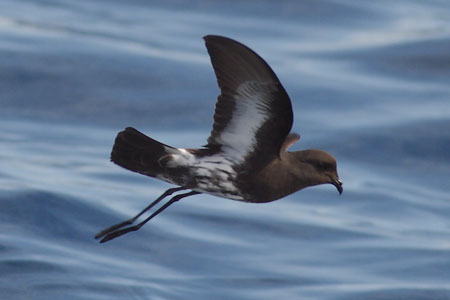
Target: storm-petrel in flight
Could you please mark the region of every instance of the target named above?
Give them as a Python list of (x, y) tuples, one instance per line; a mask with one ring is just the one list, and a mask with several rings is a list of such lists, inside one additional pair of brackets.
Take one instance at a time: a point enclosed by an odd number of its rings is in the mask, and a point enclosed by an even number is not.
[[(213, 128), (205, 146), (201, 148), (189, 149), (172, 147), (159, 142), (130, 127), (118, 133), (111, 154), (111, 161), (129, 170), (162, 180), (178, 186), (167, 190), (134, 218), (108, 228), (97, 234), (96, 239), (103, 238), (100, 242), (105, 242), (127, 233), (138, 229), (173, 203), (185, 197), (202, 193), (235, 200), (258, 203), (273, 201), (284, 197), (306, 187), (327, 183), (335, 186), (340, 194), (344, 190), (338, 176), (334, 157), (324, 151), (314, 149), (291, 152), (287, 152), (288, 148), (301, 138), (298, 134), (290, 133), (293, 121), (292, 105), (288, 95), (277, 77), (270, 67), (258, 54), (239, 42), (222, 36), (209, 35), (204, 37), (221, 93), (218, 97), (215, 110)], [(190, 191), (176, 195), (139, 224), (130, 227), (139, 217), (169, 195), (182, 190)]]

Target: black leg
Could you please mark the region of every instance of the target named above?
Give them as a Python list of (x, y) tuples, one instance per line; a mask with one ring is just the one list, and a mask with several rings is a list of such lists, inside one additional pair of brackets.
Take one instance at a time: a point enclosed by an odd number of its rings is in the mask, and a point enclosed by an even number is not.
[(183, 198), (201, 193), (194, 191), (193, 191), (186, 193), (177, 195), (173, 197), (161, 207), (151, 215), (140, 223), (136, 225), (117, 230), (109, 233), (99, 242), (103, 243), (118, 237), (129, 232), (138, 230), (145, 224), (172, 204), (177, 201)]
[(130, 219), (120, 223), (114, 225), (109, 227), (98, 233), (95, 237), (95, 239), (98, 239), (116, 230), (133, 223), (143, 214), (157, 204), (163, 199), (168, 196), (176, 192), (187, 189), (182, 187), (178, 187), (176, 188), (172, 188), (167, 190), (159, 197), (139, 213), (134, 217)]

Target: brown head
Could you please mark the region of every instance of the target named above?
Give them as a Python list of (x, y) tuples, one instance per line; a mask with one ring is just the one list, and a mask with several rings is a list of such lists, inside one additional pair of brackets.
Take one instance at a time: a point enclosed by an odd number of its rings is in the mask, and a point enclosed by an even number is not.
[(343, 192), (342, 184), (337, 173), (336, 161), (334, 157), (325, 151), (315, 149), (306, 150), (286, 153), (291, 166), (297, 166), (294, 169), (294, 176), (298, 178), (299, 181), (306, 183), (304, 187), (324, 184), (331, 184), (335, 186), (340, 194)]

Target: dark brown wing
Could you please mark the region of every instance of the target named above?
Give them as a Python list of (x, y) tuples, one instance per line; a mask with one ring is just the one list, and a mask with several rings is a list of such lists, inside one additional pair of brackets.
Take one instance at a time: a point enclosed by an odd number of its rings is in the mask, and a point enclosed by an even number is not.
[(218, 147), (230, 157), (238, 162), (247, 161), (254, 161), (262, 164), (279, 154), (282, 145), (292, 127), (293, 117), (291, 102), (288, 95), (275, 74), (267, 63), (256, 53), (244, 45), (231, 39), (219, 36), (208, 35), (204, 37), (221, 93), (216, 104), (213, 129), (209, 138), (207, 147)]

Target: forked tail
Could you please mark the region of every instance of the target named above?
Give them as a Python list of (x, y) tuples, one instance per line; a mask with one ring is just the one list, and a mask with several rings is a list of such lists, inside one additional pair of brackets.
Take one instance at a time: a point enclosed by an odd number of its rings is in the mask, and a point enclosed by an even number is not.
[(161, 143), (149, 137), (135, 129), (128, 126), (126, 129), (118, 133), (111, 154), (111, 161), (124, 168), (136, 172), (153, 177), (164, 171), (158, 161), (160, 158), (172, 152), (176, 149)]

